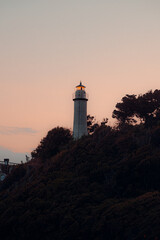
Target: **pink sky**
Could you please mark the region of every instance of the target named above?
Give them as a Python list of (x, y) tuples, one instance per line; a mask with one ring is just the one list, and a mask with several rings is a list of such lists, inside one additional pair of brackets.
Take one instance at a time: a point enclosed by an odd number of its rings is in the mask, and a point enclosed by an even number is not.
[(0, 4), (0, 87), (1, 91), (0, 100), (1, 117), (0, 122), (0, 146), (16, 152), (30, 152), (34, 149), (49, 130), (59, 125), (72, 129), (73, 119), (73, 108), (72, 93), (81, 79), (89, 94), (88, 113), (96, 116), (97, 120), (101, 121), (103, 117), (108, 117), (111, 124), (113, 122), (111, 115), (117, 102), (126, 94), (135, 94), (144, 93), (151, 89), (160, 89), (160, 13), (160, 0), (136, 0), (132, 1), (124, 0), (115, 1), (99, 0), (53, 0), (6, 1), (2, 0)]

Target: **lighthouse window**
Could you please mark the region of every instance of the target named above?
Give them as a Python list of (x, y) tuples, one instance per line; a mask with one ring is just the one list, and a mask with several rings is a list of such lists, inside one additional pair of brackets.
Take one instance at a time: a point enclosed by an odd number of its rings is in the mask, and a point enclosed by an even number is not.
[(76, 90), (84, 90), (85, 87), (81, 86), (83, 87), (79, 86), (78, 86), (77, 85)]

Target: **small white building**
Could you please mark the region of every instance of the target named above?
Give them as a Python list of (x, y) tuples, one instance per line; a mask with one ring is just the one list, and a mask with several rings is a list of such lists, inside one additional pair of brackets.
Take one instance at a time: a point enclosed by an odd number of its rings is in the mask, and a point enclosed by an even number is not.
[(81, 81), (80, 83), (76, 88), (73, 99), (74, 103), (74, 118), (73, 131), (73, 135), (74, 139), (78, 139), (82, 137), (84, 135), (88, 135), (87, 126), (87, 102), (88, 100), (87, 95), (85, 89), (86, 87), (82, 85)]

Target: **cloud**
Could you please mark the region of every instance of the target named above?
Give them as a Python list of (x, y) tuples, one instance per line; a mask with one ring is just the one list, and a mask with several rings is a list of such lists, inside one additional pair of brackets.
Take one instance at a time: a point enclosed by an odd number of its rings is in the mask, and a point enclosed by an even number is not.
[(3, 161), (5, 157), (6, 158), (10, 158), (9, 159), (10, 162), (21, 163), (21, 161), (26, 162), (26, 157), (24, 156), (28, 155), (30, 158), (30, 154), (28, 152), (22, 153), (17, 153), (10, 150), (1, 146), (0, 147), (0, 161)]
[(0, 126), (0, 134), (3, 135), (10, 135), (25, 134), (33, 134), (37, 133), (37, 131), (31, 128), (24, 128), (18, 127), (14, 127)]

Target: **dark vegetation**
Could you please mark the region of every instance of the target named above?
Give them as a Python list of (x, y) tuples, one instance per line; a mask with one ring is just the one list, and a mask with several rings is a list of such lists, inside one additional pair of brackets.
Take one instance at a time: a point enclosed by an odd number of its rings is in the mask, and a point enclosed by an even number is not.
[[(51, 240), (80, 240), (84, 239), (91, 240), (123, 240), (160, 239), (160, 130), (159, 113), (160, 103), (158, 99), (160, 98), (160, 90), (139, 96), (131, 95), (126, 95), (121, 102), (116, 105), (116, 109), (113, 113), (118, 121), (116, 129), (106, 125), (107, 121), (103, 121), (100, 125), (96, 126), (89, 136), (84, 137), (77, 141), (73, 141), (70, 131), (59, 127), (50, 131), (37, 148), (32, 153), (32, 160), (26, 164), (18, 166), (6, 179), (1, 186), (0, 195), (0, 216), (1, 238), (9, 240), (22, 239), (26, 240), (31, 239), (38, 240), (42, 239)], [(90, 128), (96, 123), (90, 119)], [(138, 102), (143, 103), (142, 113)]]
[(155, 90), (154, 92), (150, 91), (145, 94), (136, 96), (137, 95), (126, 95), (126, 96), (122, 98), (122, 102), (121, 103), (117, 103), (116, 107), (117, 109), (113, 111), (113, 118), (117, 118), (119, 122), (120, 126), (126, 123), (129, 124), (133, 124), (137, 123), (137, 120), (144, 124), (146, 127), (150, 127), (154, 125), (157, 125), (157, 121), (159, 121), (160, 117), (160, 90)]

